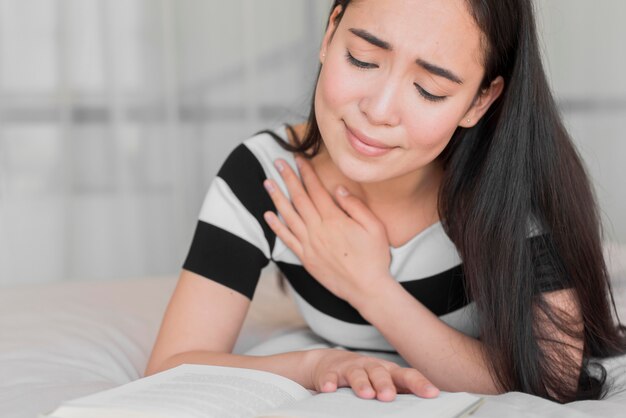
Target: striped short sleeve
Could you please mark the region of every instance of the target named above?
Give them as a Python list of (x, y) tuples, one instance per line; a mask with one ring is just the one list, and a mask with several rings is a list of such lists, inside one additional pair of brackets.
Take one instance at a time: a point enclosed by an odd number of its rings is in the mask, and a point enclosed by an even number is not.
[(535, 292), (540, 293), (565, 289), (571, 286), (565, 271), (565, 267), (552, 239), (551, 234), (542, 234), (530, 238), (529, 242), (533, 264), (533, 268), (535, 279)]
[(266, 175), (261, 164), (247, 146), (243, 142), (231, 152), (210, 186), (204, 201), (189, 252), (184, 263), (183, 268), (224, 285), (252, 299), (262, 269), (269, 263), (276, 236), (263, 219), (263, 213), (268, 210), (276, 212), (276, 208), (263, 187)]

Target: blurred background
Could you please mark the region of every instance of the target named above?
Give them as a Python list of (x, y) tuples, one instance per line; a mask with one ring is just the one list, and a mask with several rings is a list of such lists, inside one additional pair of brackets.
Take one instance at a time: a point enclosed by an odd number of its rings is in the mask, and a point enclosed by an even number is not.
[[(296, 123), (306, 117), (318, 61), (317, 52), (331, 0), (0, 0), (0, 285), (68, 280), (105, 280), (178, 274), (187, 251), (206, 189), (228, 152), (254, 132), (286, 122)], [(592, 177), (603, 216), (606, 240), (626, 245), (626, 81), (623, 75), (626, 64), (626, 3), (622, 0), (536, 0), (546, 68), (563, 116)]]

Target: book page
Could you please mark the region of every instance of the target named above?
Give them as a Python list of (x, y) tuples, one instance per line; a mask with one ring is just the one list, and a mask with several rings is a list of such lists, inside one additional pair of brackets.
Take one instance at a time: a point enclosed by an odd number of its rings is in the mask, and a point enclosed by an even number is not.
[(384, 402), (373, 399), (362, 399), (356, 396), (350, 388), (340, 388), (336, 392), (319, 394), (296, 403), (288, 407), (284, 407), (268, 413), (261, 414), (258, 418), (265, 417), (333, 418), (346, 416), (364, 418), (390, 417), (401, 418), (418, 417), (422, 418), (435, 417), (439, 418), (450, 417), (462, 417), (478, 408), (484, 399), (477, 396), (465, 393), (453, 393), (441, 392), (438, 398), (426, 399), (409, 394), (399, 394), (393, 402)]
[[(249, 417), (276, 407), (288, 405), (298, 400), (311, 396), (310, 392), (295, 382), (281, 376), (256, 370), (203, 365), (183, 365), (127, 384), (116, 388), (65, 403), (48, 417), (55, 418), (97, 418), (126, 416), (130, 417), (203, 418), (217, 417), (222, 418)], [(120, 411), (129, 411), (121, 416)]]

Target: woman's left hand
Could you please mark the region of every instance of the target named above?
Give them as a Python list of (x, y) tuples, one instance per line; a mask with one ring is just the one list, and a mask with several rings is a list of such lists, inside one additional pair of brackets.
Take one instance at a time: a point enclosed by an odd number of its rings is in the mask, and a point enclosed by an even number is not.
[(363, 202), (340, 186), (335, 193), (338, 206), (324, 187), (309, 162), (300, 157), (296, 157), (302, 181), (284, 160), (277, 160), (275, 164), (285, 182), (291, 197), (291, 201), (284, 195), (274, 181), (267, 179), (264, 184), (285, 224), (271, 210), (264, 214), (265, 219), (276, 234), (299, 258), (308, 272), (326, 288), (337, 296), (349, 302), (361, 300), (370, 292), (381, 288), (381, 281), (389, 280), (394, 281), (389, 272), (391, 257), (385, 227)]

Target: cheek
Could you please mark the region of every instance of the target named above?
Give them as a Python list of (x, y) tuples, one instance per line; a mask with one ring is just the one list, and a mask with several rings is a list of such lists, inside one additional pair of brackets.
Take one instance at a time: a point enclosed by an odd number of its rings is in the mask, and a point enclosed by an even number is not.
[(411, 117), (404, 119), (407, 121), (405, 124), (412, 146), (427, 154), (433, 154), (433, 158), (445, 148), (458, 126), (459, 118), (463, 115), (458, 110), (447, 108), (436, 109), (437, 104), (423, 106), (422, 111), (416, 112)]
[(316, 111), (331, 113), (335, 113), (339, 117), (346, 106), (358, 99), (359, 86), (356, 84), (357, 80), (350, 72), (346, 65), (342, 65), (341, 57), (334, 57), (329, 56), (322, 68), (319, 78), (316, 91), (316, 106), (319, 105)]

